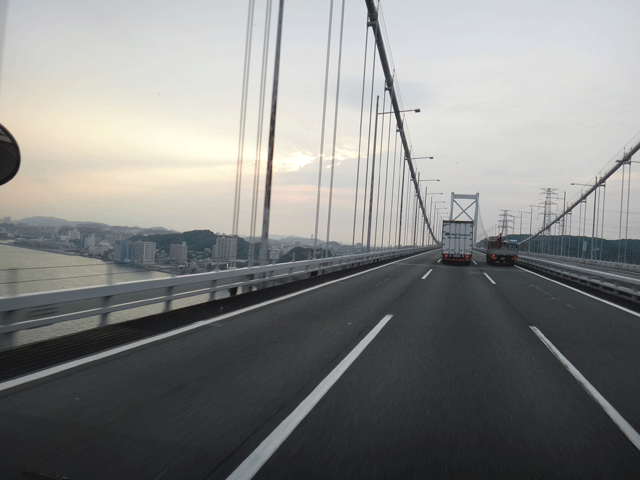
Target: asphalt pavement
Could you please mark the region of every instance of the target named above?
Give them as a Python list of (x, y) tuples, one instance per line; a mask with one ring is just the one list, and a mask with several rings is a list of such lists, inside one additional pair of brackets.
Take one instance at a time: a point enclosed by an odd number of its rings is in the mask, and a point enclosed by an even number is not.
[(18, 385), (0, 382), (0, 478), (24, 478), (25, 471), (74, 479), (271, 478), (639, 478), (640, 463), (640, 407), (640, 315), (516, 267), (489, 267), (478, 253), (470, 267), (438, 264), (439, 250), (386, 265), (241, 310), (107, 354), (86, 357), (83, 363), (47, 370)]

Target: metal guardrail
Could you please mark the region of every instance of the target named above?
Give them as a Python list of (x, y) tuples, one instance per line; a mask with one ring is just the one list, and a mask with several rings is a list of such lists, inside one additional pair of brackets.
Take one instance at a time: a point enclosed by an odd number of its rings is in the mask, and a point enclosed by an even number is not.
[(228, 291), (230, 295), (304, 279), (318, 275), (409, 255), (432, 249), (421, 247), (411, 247), (379, 252), (237, 269), (167, 278), (135, 281), (109, 285), (0, 297), (0, 349), (12, 346), (15, 332), (88, 317), (101, 316), (100, 324), (105, 325), (111, 312), (141, 307), (165, 302), (165, 311), (170, 311), (172, 301), (209, 293), (209, 301), (214, 300), (216, 292)]
[(517, 261), (517, 264), (525, 265), (560, 277), (580, 284), (585, 285), (616, 296), (640, 303), (640, 277), (623, 275), (611, 272), (595, 270), (576, 265), (558, 262), (546, 259), (538, 258), (520, 254)]
[(631, 272), (640, 273), (640, 265), (618, 262), (614, 262), (572, 257), (537, 253), (531, 252), (524, 253), (529, 257), (551, 260), (555, 259), (565, 262), (569, 262), (581, 265), (589, 265), (602, 267)]

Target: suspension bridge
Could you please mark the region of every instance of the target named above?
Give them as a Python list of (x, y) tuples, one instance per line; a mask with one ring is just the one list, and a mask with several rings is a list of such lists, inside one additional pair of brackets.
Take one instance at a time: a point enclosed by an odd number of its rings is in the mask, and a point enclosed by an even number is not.
[[(243, 186), (253, 26), (256, 22), (253, 0), (249, 2), (231, 235), (240, 237), (247, 198), (251, 245), (246, 267), (188, 275), (52, 291), (10, 294), (0, 297), (0, 413), (2, 417), (0, 476), (4, 478), (576, 478), (636, 478), (640, 469), (640, 261), (638, 177), (632, 170), (640, 144), (637, 134), (597, 172), (578, 172), (581, 190), (570, 199), (560, 185), (542, 185), (539, 196), (491, 213), (483, 209), (483, 190), (451, 193), (450, 201), (438, 200), (416, 165), (406, 113), (418, 111), (404, 108), (380, 8), (373, 0), (363, 2), (361, 32), (366, 35), (361, 88), (356, 178), (346, 215), (350, 240), (342, 255), (331, 254), (338, 149), (342, 46), (345, 0), (339, 11), (330, 3), (315, 209), (305, 215), (314, 219), (313, 256), (284, 264), (268, 262), (275, 156), (278, 146), (278, 99), (287, 94), (278, 88), (285, 1), (266, 2), (260, 71), (257, 135), (250, 194)], [(468, 267), (441, 264), (442, 219), (474, 221), (474, 259)], [(487, 243), (499, 235), (518, 241), (519, 253), (516, 267), (488, 266), (485, 255)], [(16, 344), (18, 332), (34, 329), (54, 329), (81, 320), (96, 327), (30, 344)], [(331, 66), (336, 75), (330, 156), (324, 156)], [(24, 272), (6, 269), (7, 283), (18, 285)], [(129, 321), (110, 322), (116, 312), (131, 312)], [(155, 315), (136, 314), (152, 304), (161, 310)], [(260, 164), (266, 135), (266, 167)]]

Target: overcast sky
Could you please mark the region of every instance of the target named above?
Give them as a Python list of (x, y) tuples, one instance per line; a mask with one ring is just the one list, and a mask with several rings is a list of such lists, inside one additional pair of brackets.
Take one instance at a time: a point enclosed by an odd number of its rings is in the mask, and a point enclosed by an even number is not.
[[(183, 231), (201, 228), (231, 233), (248, 1), (48, 1), (12, 0), (7, 7), (0, 77), (0, 122), (19, 140), (23, 166), (14, 180), (0, 188), (0, 216), (23, 217), (38, 215), (122, 225), (161, 226)], [(639, 1), (443, 2), (396, 0), (381, 3), (387, 35), (404, 109), (420, 108), (422, 113), (406, 115), (414, 156), (434, 156), (435, 160), (415, 160), (421, 178), (442, 179), (425, 185), (448, 203), (451, 193), (479, 193), (484, 225), (496, 224), (500, 209), (522, 210), (539, 201), (539, 188), (554, 187), (571, 197), (579, 191), (570, 182), (588, 182), (640, 129), (640, 5)], [(276, 138), (271, 233), (309, 236), (314, 233), (329, 1), (286, 0)], [(351, 242), (366, 24), (365, 1), (348, 0), (346, 5), (331, 238)], [(248, 236), (258, 118), (259, 78), (266, 0), (256, 0), (246, 130), (239, 233)], [(337, 68), (340, 2), (335, 1), (334, 12), (319, 238), (325, 238)], [(274, 0), (266, 122), (268, 118), (278, 2)], [(371, 73), (368, 74), (362, 156), (365, 161)], [(383, 95), (380, 68), (376, 72), (375, 95)], [(262, 159), (265, 166), (267, 134), (265, 130)], [(261, 168), (260, 205), (265, 171)]]

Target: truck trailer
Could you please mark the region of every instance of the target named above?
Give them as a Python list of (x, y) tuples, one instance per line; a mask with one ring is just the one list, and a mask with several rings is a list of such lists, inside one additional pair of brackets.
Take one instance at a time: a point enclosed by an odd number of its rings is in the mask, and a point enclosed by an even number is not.
[(442, 247), (442, 263), (457, 263), (467, 265), (471, 263), (473, 243), (473, 233), (474, 223), (471, 221), (459, 221), (443, 220), (442, 235), (443, 240)]

